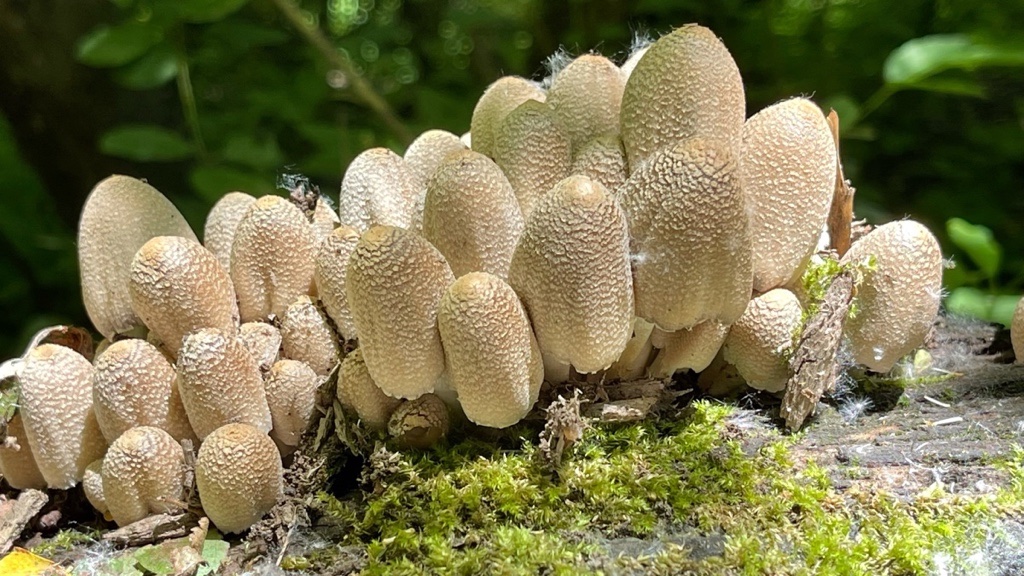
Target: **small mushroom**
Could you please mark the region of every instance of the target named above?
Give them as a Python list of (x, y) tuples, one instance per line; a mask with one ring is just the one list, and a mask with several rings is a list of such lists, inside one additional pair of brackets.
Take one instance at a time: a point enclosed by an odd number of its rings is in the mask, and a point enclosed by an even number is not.
[(593, 180), (599, 182), (614, 194), (628, 180), (628, 167), (620, 139), (617, 133), (611, 133), (598, 136), (583, 144), (574, 154), (573, 162), (570, 168), (570, 174), (578, 174), (587, 176)]
[(233, 423), (221, 427), (209, 434), (199, 449), (196, 464), (196, 482), (203, 510), (220, 531), (227, 533), (239, 533), (249, 528), (274, 506), (283, 493), (283, 472), (280, 454), (274, 443), (267, 434), (247, 424)]
[(130, 429), (113, 442), (103, 459), (102, 470), (102, 493), (110, 514), (120, 527), (143, 519), (153, 514), (164, 513), (181, 508), (186, 467), (184, 450), (169, 434), (155, 427), (142, 426)]
[(417, 449), (426, 449), (432, 446), (447, 435), (450, 421), (447, 405), (441, 398), (434, 394), (426, 394), (415, 399), (403, 402), (393, 413), (388, 425), (389, 434), (396, 439), (400, 445)]
[(96, 358), (92, 381), (92, 395), (91, 399), (99, 426), (108, 442), (112, 442), (129, 429), (140, 426), (150, 426), (159, 428), (169, 433), (176, 441), (197, 439), (188, 420), (176, 382), (174, 368), (166, 356), (150, 343), (139, 339), (128, 339), (113, 343)]
[(142, 246), (133, 258), (129, 280), (129, 292), (133, 309), (150, 330), (150, 334), (159, 339), (172, 355), (176, 355), (186, 334), (200, 328), (218, 328), (227, 331), (237, 329), (239, 318), (234, 289), (228, 271), (222, 267), (215, 256), (196, 241), (177, 236), (160, 236), (151, 239)]
[(340, 362), (341, 350), (337, 339), (326, 315), (308, 296), (301, 296), (287, 309), (281, 321), (280, 329), (283, 353), (286, 358), (303, 362), (320, 375), (326, 375)]
[(159, 191), (142, 181), (127, 176), (115, 175), (105, 179), (95, 186), (84, 204), (79, 225), (77, 242), (83, 299), (86, 311), (97, 330), (106, 338), (129, 332), (144, 325), (132, 309), (128, 283), (132, 259), (139, 248), (151, 238), (163, 235), (180, 236), (196, 241), (195, 235), (182, 215)]
[(341, 405), (356, 412), (359, 418), (369, 429), (385, 429), (394, 410), (401, 404), (402, 400), (386, 395), (374, 382), (364, 362), (361, 348), (357, 348), (348, 354), (341, 364), (338, 375), (336, 394)]
[(619, 118), (625, 81), (618, 67), (607, 58), (598, 54), (582, 54), (555, 75), (547, 95), (547, 99), (560, 123), (565, 129), (574, 150), (601, 134), (608, 133), (618, 134)]
[(298, 447), (302, 436), (310, 422), (315, 409), (317, 388), (319, 381), (316, 372), (303, 362), (285, 359), (279, 361), (273, 365), (265, 380), (266, 395), (272, 418), (273, 427), (270, 434), (282, 455), (292, 454)]
[(280, 330), (273, 325), (263, 322), (249, 322), (241, 325), (239, 331), (239, 338), (246, 349), (256, 361), (261, 372), (267, 372), (280, 357), (280, 351), (282, 344), (282, 336)]
[(678, 330), (674, 332), (666, 332), (656, 328), (652, 334), (652, 345), (660, 350), (650, 368), (650, 375), (655, 378), (670, 378), (676, 371), (688, 369), (700, 373), (709, 366), (721, 348), (729, 331), (729, 326), (713, 320), (707, 320), (692, 327)]
[(476, 104), (471, 118), (472, 149), (489, 157), (495, 157), (495, 148), (500, 128), (506, 116), (524, 102), (528, 100), (544, 101), (546, 97), (544, 92), (537, 84), (520, 77), (506, 76), (500, 78), (489, 86)]
[(349, 260), (346, 283), (346, 292), (366, 365), (375, 382), (388, 395), (399, 398), (414, 398), (431, 391), (444, 370), (444, 357), (436, 320), (438, 304), (444, 292), (454, 279), (451, 269), (439, 251), (420, 235), (400, 228), (377, 225), (362, 236)]
[(770, 291), (751, 300), (742, 316), (732, 325), (722, 347), (723, 359), (735, 366), (740, 376), (753, 388), (770, 392), (783, 392), (791, 374), (788, 361), (801, 326), (803, 310), (796, 296), (788, 290), (779, 288)]
[(507, 115), (497, 131), (493, 157), (508, 179), (516, 195), (524, 218), (528, 217), (538, 200), (569, 174), (571, 163), (571, 144), (567, 134), (549, 105), (535, 100), (527, 100)]
[(372, 148), (361, 153), (350, 163), (343, 178), (339, 199), (339, 217), (341, 225), (353, 227), (363, 233), (374, 225), (386, 225), (412, 229), (418, 220), (416, 212), (422, 193), (422, 182), (402, 157), (385, 148)]
[(230, 261), (231, 249), (237, 228), (244, 215), (256, 200), (254, 196), (241, 192), (231, 192), (221, 197), (213, 206), (207, 216), (204, 228), (203, 244), (217, 259), (225, 270), (230, 270)]
[(255, 427), (265, 434), (272, 428), (272, 421), (259, 368), (255, 360), (242, 343), (234, 334), (215, 329), (202, 329), (186, 337), (177, 361), (178, 385), (182, 401), (193, 429), (201, 441), (214, 430), (228, 423), (243, 422)]
[(461, 141), (459, 136), (443, 130), (428, 130), (415, 139), (409, 146), (404, 155), (404, 159), (411, 169), (422, 182), (427, 182), (437, 168), (449, 154), (465, 150), (469, 147)]
[(103, 490), (102, 472), (103, 458), (94, 461), (88, 465), (85, 471), (82, 482), (83, 491), (90, 504), (108, 520), (113, 520), (108, 507)]
[(477, 272), (463, 275), (449, 287), (441, 301), (438, 316), (438, 323), (451, 382), (466, 417), (476, 424), (502, 429), (520, 421), (536, 403), (544, 374), (543, 361), (526, 313), (513, 289), (500, 278), (491, 274)]
[(343, 225), (335, 229), (321, 244), (316, 256), (314, 278), (320, 299), (326, 311), (343, 337), (348, 340), (356, 339), (357, 334), (346, 294), (346, 282), (348, 261), (358, 242), (360, 235), (359, 231), (352, 227)]
[(27, 489), (45, 489), (47, 485), (34, 459), (24, 427), (23, 421), (20, 413), (16, 411), (14, 415), (7, 423), (6, 432), (6, 440), (0, 438), (0, 474), (12, 488), (20, 490)]

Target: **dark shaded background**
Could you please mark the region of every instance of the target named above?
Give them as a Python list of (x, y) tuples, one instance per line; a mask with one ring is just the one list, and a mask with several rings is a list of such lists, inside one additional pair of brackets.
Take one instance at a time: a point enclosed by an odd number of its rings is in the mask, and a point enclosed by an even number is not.
[[(180, 208), (198, 232), (207, 210), (220, 195), (236, 188), (255, 194), (272, 193), (279, 174), (302, 172), (334, 196), (348, 161), (364, 148), (382, 144), (402, 152), (409, 136), (430, 128), (467, 131), (474, 103), (488, 83), (505, 73), (543, 78), (545, 59), (562, 46), (572, 54), (594, 49), (621, 62), (638, 30), (656, 36), (689, 21), (710, 26), (730, 48), (745, 78), (749, 114), (782, 98), (803, 93), (840, 112), (843, 128), (842, 152), (848, 175), (858, 189), (857, 214), (879, 222), (910, 215), (930, 225), (959, 265), (946, 276), (954, 308), (1004, 320), (1015, 299), (991, 296), (1018, 292), (1024, 279), (1024, 32), (1024, 3), (1019, 0), (774, 0), (766, 1), (574, 0), (561, 2), (538, 0), (326, 0), (156, 0), (0, 0), (0, 357), (15, 355), (39, 326), (56, 323), (88, 324), (81, 305), (73, 237), (81, 204), (94, 183), (114, 172), (146, 178)], [(389, 128), (353, 87), (353, 77), (338, 70), (348, 65), (392, 108), (403, 128)], [(331, 45), (341, 51), (341, 64), (322, 48)], [(959, 220), (947, 235), (947, 219)]]

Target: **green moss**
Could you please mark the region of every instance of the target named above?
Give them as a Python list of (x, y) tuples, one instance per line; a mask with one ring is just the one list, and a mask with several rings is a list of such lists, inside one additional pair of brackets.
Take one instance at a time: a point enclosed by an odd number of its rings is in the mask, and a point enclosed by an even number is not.
[(43, 557), (51, 558), (57, 554), (71, 549), (77, 546), (92, 544), (99, 540), (101, 532), (96, 530), (62, 529), (53, 536), (44, 540), (30, 550), (34, 553)]
[[(320, 510), (348, 528), (340, 546), (359, 546), (368, 552), (367, 574), (439, 573), (444, 574), (507, 573), (511, 574), (613, 572), (725, 574), (915, 574), (929, 572), (938, 556), (954, 557), (980, 548), (993, 521), (1024, 503), (1024, 449), (1004, 465), (1013, 485), (995, 495), (966, 497), (931, 490), (908, 503), (883, 492), (839, 491), (833, 487), (827, 470), (813, 464), (797, 465), (790, 457), (790, 446), (800, 439), (762, 431), (761, 447), (752, 455), (743, 452), (744, 427), (728, 406), (698, 401), (678, 420), (592, 428), (554, 475), (539, 462), (532, 438), (524, 437), (517, 446), (497, 449), (493, 443), (469, 439), (420, 454), (387, 454), (388, 470), (377, 470), (375, 490), (339, 499), (322, 492), (319, 497)], [(655, 541), (666, 529), (725, 535), (724, 555), (696, 560), (685, 547), (669, 543), (650, 556), (613, 558), (603, 543), (609, 538), (633, 537)]]

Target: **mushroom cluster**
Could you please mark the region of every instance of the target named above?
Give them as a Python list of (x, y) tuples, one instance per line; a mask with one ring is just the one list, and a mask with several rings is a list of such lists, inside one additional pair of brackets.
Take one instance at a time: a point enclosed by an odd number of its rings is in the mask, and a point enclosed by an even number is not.
[[(172, 507), (184, 497), (185, 441), (199, 444), (195, 475), (202, 507), (224, 532), (244, 531), (270, 508), (281, 493), (282, 458), (295, 451), (315, 409), (317, 387), (336, 372), (338, 402), (369, 428), (389, 432), (411, 447), (428, 446), (446, 433), (451, 418), (464, 418), (479, 426), (502, 428), (519, 422), (536, 404), (543, 381), (566, 383), (586, 375), (625, 380), (731, 365), (748, 386), (773, 393), (786, 389), (789, 356), (805, 318), (806, 296), (800, 280), (812, 257), (840, 258), (819, 246), (841, 172), (835, 137), (821, 109), (807, 98), (786, 99), (747, 118), (742, 78), (727, 48), (708, 28), (688, 24), (635, 53), (621, 67), (597, 53), (579, 56), (542, 85), (515, 76), (498, 79), (479, 98), (466, 136), (433, 129), (421, 135), (402, 156), (382, 147), (364, 151), (343, 176), (337, 212), (318, 194), (254, 197), (235, 191), (224, 196), (208, 214), (202, 244), (172, 204), (146, 182), (115, 175), (97, 184), (83, 210), (78, 237), (83, 296), (90, 319), (104, 338), (93, 359), (58, 344), (41, 344), (17, 362), (20, 408), (6, 430), (13, 439), (0, 449), (0, 469), (11, 486), (67, 488), (84, 479), (91, 502), (121, 525)], [(907, 220), (884, 225), (859, 238), (840, 260), (864, 270), (847, 336), (855, 361), (882, 373), (922, 343), (939, 307), (942, 262), (937, 241), (923, 225)]]

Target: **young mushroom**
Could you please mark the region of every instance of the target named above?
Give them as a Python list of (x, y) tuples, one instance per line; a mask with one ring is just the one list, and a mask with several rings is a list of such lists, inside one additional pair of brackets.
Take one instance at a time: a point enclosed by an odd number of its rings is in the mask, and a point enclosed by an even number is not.
[(779, 288), (770, 291), (751, 300), (742, 316), (731, 326), (722, 348), (723, 358), (734, 366), (750, 387), (770, 392), (783, 392), (790, 375), (788, 360), (801, 327), (803, 310), (796, 296), (788, 290)]
[(283, 493), (283, 472), (280, 454), (274, 443), (266, 433), (245, 423), (232, 423), (220, 427), (207, 436), (198, 451), (195, 473), (197, 487), (204, 512), (218, 529), (226, 533), (239, 533), (249, 528), (273, 507)]
[(403, 401), (387, 395), (374, 382), (364, 362), (361, 348), (357, 348), (348, 354), (340, 365), (336, 391), (337, 398), (341, 405), (354, 411), (362, 422), (370, 429), (386, 429), (391, 415)]
[(467, 145), (463, 143), (459, 136), (443, 130), (428, 130), (416, 138), (408, 147), (403, 157), (405, 161), (421, 182), (426, 183), (440, 164), (452, 153), (467, 150)]
[(343, 177), (339, 199), (339, 217), (341, 225), (351, 227), (363, 232), (376, 225), (386, 225), (412, 229), (418, 226), (417, 206), (421, 207), (422, 181), (402, 157), (385, 148), (372, 148), (361, 153), (350, 163)]
[(676, 371), (688, 369), (699, 373), (706, 369), (712, 362), (724, 343), (729, 332), (729, 326), (713, 320), (707, 320), (689, 328), (685, 328), (670, 333), (656, 328), (652, 334), (652, 345), (659, 350), (650, 367), (650, 375), (655, 378), (664, 378), (672, 376)]
[(388, 425), (389, 434), (402, 446), (419, 449), (426, 449), (432, 446), (447, 435), (450, 421), (447, 404), (435, 394), (425, 394), (415, 399), (405, 401), (394, 411)]
[(17, 411), (7, 423), (6, 434), (7, 440), (0, 440), (0, 474), (12, 488), (19, 490), (28, 489), (46, 489), (46, 481), (35, 462), (25, 431), (22, 416)]
[(301, 296), (289, 306), (281, 320), (280, 329), (283, 353), (286, 358), (303, 362), (320, 375), (326, 375), (337, 365), (341, 357), (341, 350), (337, 339), (326, 315), (308, 296)]
[(494, 147), (494, 160), (505, 174), (514, 191), (524, 218), (528, 218), (538, 200), (569, 174), (571, 163), (571, 141), (549, 104), (529, 99), (507, 115), (497, 131)]
[(471, 121), (472, 149), (486, 156), (495, 157), (495, 150), (500, 128), (507, 115), (524, 102), (530, 100), (544, 102), (546, 97), (544, 91), (534, 83), (523, 78), (512, 76), (507, 76), (498, 79), (486, 89), (474, 108)]
[(204, 228), (203, 244), (217, 259), (225, 270), (230, 270), (230, 261), (231, 249), (236, 231), (244, 215), (256, 200), (254, 196), (241, 192), (230, 192), (222, 197), (212, 207), (207, 216)]
[(572, 61), (554, 76), (547, 99), (560, 123), (565, 129), (574, 150), (601, 134), (612, 133), (617, 135), (619, 128), (619, 119), (624, 87), (624, 79), (618, 67), (606, 57), (596, 54), (583, 54)]
[(603, 185), (614, 194), (625, 182), (628, 178), (628, 168), (621, 140), (617, 133), (609, 133), (596, 137), (585, 143), (574, 152), (573, 162), (570, 168), (570, 175), (578, 174), (587, 176)]
[(267, 375), (264, 383), (268, 405), (271, 413), (273, 426), (270, 435), (283, 456), (290, 454), (298, 448), (301, 438), (314, 414), (316, 401), (316, 393), (319, 380), (315, 371), (303, 362), (285, 359), (274, 364)]
[(280, 330), (273, 325), (263, 322), (250, 322), (240, 325), (238, 336), (244, 347), (256, 361), (260, 371), (264, 373), (270, 369), (273, 364), (279, 360), (282, 343), (282, 336)]
[(337, 228), (321, 243), (316, 256), (314, 278), (321, 302), (343, 338), (350, 340), (357, 338), (357, 334), (346, 294), (346, 282), (348, 261), (358, 242), (360, 235), (359, 231), (352, 227), (343, 225)]
[(83, 476), (82, 485), (85, 496), (94, 509), (103, 515), (105, 520), (114, 520), (111, 515), (105, 498), (103, 489), (102, 472), (103, 458), (94, 461), (88, 465)]
[(184, 489), (183, 485), (186, 468), (184, 451), (177, 441), (164, 431), (154, 427), (143, 426), (130, 429), (113, 442), (103, 459), (102, 470), (102, 495), (110, 514), (119, 526), (124, 526), (158, 513), (165, 513), (180, 508)]

